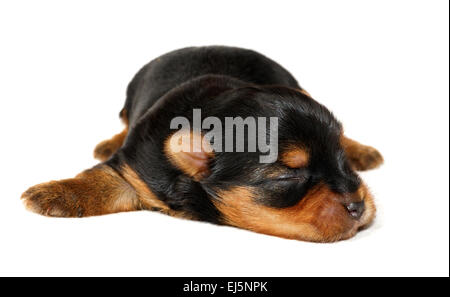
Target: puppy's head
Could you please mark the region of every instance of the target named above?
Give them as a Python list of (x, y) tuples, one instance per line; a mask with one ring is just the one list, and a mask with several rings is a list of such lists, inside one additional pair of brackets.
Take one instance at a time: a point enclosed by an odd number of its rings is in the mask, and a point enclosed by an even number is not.
[[(302, 92), (282, 87), (248, 87), (221, 94), (220, 100), (213, 100), (211, 104), (202, 107), (202, 119), (208, 118), (209, 122), (200, 129), (188, 129), (172, 134), (165, 143), (165, 153), (172, 163), (187, 175), (201, 184), (222, 216), (222, 221), (227, 224), (254, 231), (288, 238), (324, 242), (335, 241), (351, 237), (361, 228), (369, 224), (374, 218), (375, 208), (371, 194), (351, 166), (341, 143), (343, 133), (341, 125), (327, 109)], [(261, 156), (271, 155), (276, 154), (270, 162), (262, 161)], [(211, 137), (210, 132), (215, 129), (222, 132)], [(244, 129), (239, 133), (239, 123), (244, 123)], [(245, 121), (236, 121), (231, 125), (231, 120), (238, 118)], [(270, 118), (275, 119), (275, 125), (271, 126)], [(222, 124), (218, 127), (218, 122), (210, 119), (219, 119)], [(276, 138), (271, 138), (275, 130)]]

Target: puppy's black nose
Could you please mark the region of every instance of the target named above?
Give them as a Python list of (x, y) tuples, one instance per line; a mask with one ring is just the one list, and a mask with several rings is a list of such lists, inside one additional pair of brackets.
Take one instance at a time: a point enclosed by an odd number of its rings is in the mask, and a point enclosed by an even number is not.
[(355, 219), (359, 219), (362, 215), (365, 209), (365, 205), (364, 201), (359, 201), (361, 202), (353, 202), (349, 203), (346, 207), (351, 217)]

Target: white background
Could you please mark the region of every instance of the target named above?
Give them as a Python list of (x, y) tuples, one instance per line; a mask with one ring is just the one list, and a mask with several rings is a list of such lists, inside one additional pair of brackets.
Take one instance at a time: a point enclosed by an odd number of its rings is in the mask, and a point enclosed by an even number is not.
[[(179, 1), (0, 1), (0, 64), (1, 136), (0, 275), (40, 275), (271, 276), (354, 275), (358, 276), (449, 275), (449, 76), (448, 1)], [(177, 219), (151, 212), (129, 213), (82, 219), (55, 219), (42, 217), (24, 210), (19, 197), (28, 187), (41, 182), (69, 177), (96, 164), (91, 152), (97, 143), (122, 129), (118, 114), (124, 102), (125, 88), (137, 70), (151, 59), (171, 50), (186, 46), (211, 44), (232, 45), (254, 49), (274, 59), (290, 70), (304, 88), (333, 111), (344, 124), (348, 136), (378, 148), (385, 156), (385, 166), (362, 175), (375, 195), (379, 211), (374, 226), (350, 240), (333, 244), (317, 244), (286, 240), (236, 229)]]

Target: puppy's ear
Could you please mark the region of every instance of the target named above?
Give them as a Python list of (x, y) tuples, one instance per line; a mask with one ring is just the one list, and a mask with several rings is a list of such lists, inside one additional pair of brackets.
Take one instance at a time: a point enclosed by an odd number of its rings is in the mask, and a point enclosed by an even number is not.
[(202, 134), (186, 130), (181, 130), (171, 135), (166, 141), (164, 149), (165, 150), (165, 154), (172, 164), (189, 176), (191, 176), (194, 180), (199, 181), (206, 177), (210, 174), (209, 167), (209, 161), (214, 157), (212, 147)]

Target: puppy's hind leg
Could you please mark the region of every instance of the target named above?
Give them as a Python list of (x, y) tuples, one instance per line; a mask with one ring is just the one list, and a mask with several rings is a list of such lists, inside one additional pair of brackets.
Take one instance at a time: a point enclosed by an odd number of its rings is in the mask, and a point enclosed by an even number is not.
[(341, 141), (348, 159), (355, 170), (362, 171), (373, 169), (379, 167), (384, 161), (382, 156), (380, 152), (374, 148), (369, 146), (363, 145), (358, 142), (347, 137), (343, 136)]
[(120, 117), (127, 127), (121, 132), (115, 135), (111, 138), (101, 142), (95, 147), (94, 152), (94, 157), (102, 162), (107, 160), (122, 146), (127, 136), (128, 132), (128, 122), (127, 113), (125, 109), (120, 112)]

